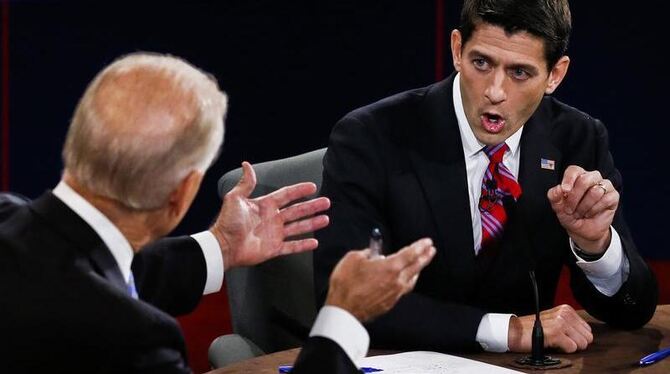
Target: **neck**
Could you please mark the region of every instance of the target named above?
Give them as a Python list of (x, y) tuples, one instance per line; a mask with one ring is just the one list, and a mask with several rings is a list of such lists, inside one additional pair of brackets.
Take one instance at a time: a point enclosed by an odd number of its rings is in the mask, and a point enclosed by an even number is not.
[(153, 211), (140, 211), (128, 208), (116, 200), (96, 194), (83, 186), (79, 183), (72, 176), (65, 172), (63, 176), (63, 181), (104, 215), (114, 224), (129, 242), (134, 252), (137, 253), (143, 246), (156, 239), (159, 235), (154, 233), (152, 222), (154, 222)]

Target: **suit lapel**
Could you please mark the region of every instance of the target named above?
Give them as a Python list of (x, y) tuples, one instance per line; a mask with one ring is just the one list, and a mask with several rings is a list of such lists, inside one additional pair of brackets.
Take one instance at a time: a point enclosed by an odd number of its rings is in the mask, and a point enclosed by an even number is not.
[(116, 261), (109, 250), (101, 239), (93, 229), (80, 217), (59, 199), (50, 192), (47, 192), (31, 204), (31, 209), (38, 215), (47, 221), (54, 230), (67, 239), (81, 254), (78, 265), (87, 267), (126, 293), (126, 284)]
[[(522, 195), (516, 204), (508, 210), (509, 220), (505, 235), (501, 258), (497, 263), (498, 270), (491, 270), (490, 275), (495, 277), (497, 273), (504, 274), (512, 266), (517, 266), (525, 272), (529, 269), (537, 267), (535, 263), (541, 256), (540, 252), (545, 247), (542, 243), (545, 237), (547, 227), (553, 227), (543, 217), (554, 217), (554, 214), (544, 214), (547, 210), (551, 210), (546, 194), (548, 190), (557, 184), (561, 177), (560, 173), (562, 160), (561, 152), (552, 144), (550, 135), (551, 125), (543, 111), (543, 106), (525, 123), (520, 145), (521, 154), (518, 180), (522, 189)], [(554, 168), (542, 168), (542, 159), (553, 162)]]
[(423, 189), (430, 209), (435, 221), (438, 238), (434, 238), (438, 250), (449, 269), (449, 280), (456, 284), (468, 286), (454, 290), (465, 297), (471, 291), (470, 287), (474, 287), (475, 273), (475, 263), (471, 216), (463, 147), (453, 106), (452, 89), (454, 74), (451, 77), (430, 87), (420, 111), (423, 116), (421, 129), (416, 134), (410, 156), (414, 169)]
[[(547, 191), (558, 183), (562, 177), (559, 173), (562, 169), (562, 154), (551, 142), (550, 132), (551, 126), (542, 110), (538, 110), (529, 120), (524, 127), (524, 131), (521, 140), (521, 159), (519, 173), (519, 180), (523, 193), (518, 204), (519, 213), (525, 215), (526, 224), (533, 226), (535, 237), (539, 231), (537, 225), (541, 223), (534, 218), (541, 211), (550, 207), (547, 197)], [(553, 161), (554, 169), (543, 168), (541, 164), (542, 160)]]

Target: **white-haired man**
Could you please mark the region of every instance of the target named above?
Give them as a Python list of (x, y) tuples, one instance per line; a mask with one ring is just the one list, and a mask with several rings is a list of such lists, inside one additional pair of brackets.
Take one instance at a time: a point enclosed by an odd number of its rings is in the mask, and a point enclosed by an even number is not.
[[(185, 215), (200, 185), (203, 175), (216, 156), (223, 139), (226, 98), (212, 78), (177, 57), (139, 53), (123, 57), (105, 68), (91, 83), (78, 104), (66, 138), (63, 154), (65, 169), (56, 189), (25, 205), (12, 206), (10, 215), (0, 223), (0, 326), (2, 334), (0, 369), (28, 372), (47, 370), (58, 372), (188, 372), (183, 337), (173, 315), (185, 313), (194, 308), (203, 294), (220, 290), (225, 268), (255, 264), (278, 255), (312, 250), (319, 244), (313, 239), (291, 240), (287, 238), (327, 226), (329, 217), (318, 213), (330, 207), (328, 199), (320, 198), (294, 204), (290, 203), (316, 192), (312, 183), (296, 184), (255, 199), (248, 198), (255, 186), (255, 175), (249, 163), (243, 163), (244, 174), (236, 187), (225, 197), (221, 212), (210, 230), (187, 237), (157, 240), (172, 230)], [(367, 334), (359, 323), (386, 311), (415, 284), (417, 275), (435, 253), (427, 238), (386, 259), (369, 259), (365, 251), (352, 252), (333, 275), (333, 291), (295, 370), (309, 372), (316, 362), (331, 362), (334, 372), (356, 372), (354, 361), (367, 350)], [(352, 339), (328, 332), (333, 322), (361, 337)]]

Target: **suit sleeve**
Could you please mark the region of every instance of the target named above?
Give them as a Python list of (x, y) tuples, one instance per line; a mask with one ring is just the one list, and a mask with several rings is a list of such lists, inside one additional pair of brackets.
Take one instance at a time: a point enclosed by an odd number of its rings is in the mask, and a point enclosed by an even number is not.
[(326, 338), (316, 336), (308, 339), (302, 349), (293, 367), (292, 374), (315, 373), (334, 374), (359, 373), (357, 368), (340, 346), (333, 341)]
[(622, 213), (623, 199), (623, 187), (621, 175), (614, 165), (613, 158), (609, 151), (607, 131), (602, 123), (595, 120), (595, 134), (591, 140), (595, 168), (600, 171), (604, 178), (609, 179), (620, 194), (621, 198), (612, 225), (618, 232), (622, 243), (624, 254), (629, 259), (630, 271), (627, 279), (615, 295), (608, 297), (600, 293), (586, 277), (582, 270), (575, 264), (571, 262), (571, 286), (576, 298), (587, 311), (595, 317), (613, 326), (623, 328), (637, 328), (642, 326), (650, 320), (654, 313), (658, 298), (658, 288), (656, 280), (648, 266), (638, 252)]
[[(394, 243), (392, 230), (386, 217), (386, 209), (388, 168), (386, 164), (394, 147), (374, 126), (374, 122), (365, 123), (357, 118), (345, 117), (334, 128), (324, 162), (324, 172), (321, 193), (331, 199), (330, 226), (315, 233), (321, 247), (313, 253), (316, 300), (322, 305), (326, 297), (329, 277), (334, 267), (347, 251), (367, 247), (370, 230), (375, 226), (381, 229), (385, 239), (384, 245), (386, 253), (398, 250), (401, 245)], [(413, 292), (403, 297), (391, 311), (366, 325), (370, 334), (371, 346), (375, 348), (444, 350), (481, 350), (481, 346), (475, 340), (477, 329), (485, 311), (464, 304), (448, 303), (429, 295), (430, 285), (422, 276)]]
[(186, 314), (194, 310), (203, 295), (207, 274), (206, 264), (202, 251), (195, 240), (187, 235), (182, 237), (166, 238), (157, 241), (143, 248), (135, 257), (132, 264), (132, 269), (141, 299), (174, 316)]

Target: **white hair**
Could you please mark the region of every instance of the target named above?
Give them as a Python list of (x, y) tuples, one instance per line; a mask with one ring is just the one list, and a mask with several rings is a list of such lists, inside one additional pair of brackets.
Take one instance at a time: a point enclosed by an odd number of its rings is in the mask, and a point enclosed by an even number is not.
[(197, 171), (204, 173), (214, 160), (223, 141), (224, 126), (223, 121), (227, 108), (227, 96), (221, 91), (213, 78), (181, 59), (172, 56), (144, 53), (135, 53), (116, 60), (96, 76), (77, 105), (66, 139), (63, 154), (65, 168), (82, 186), (99, 195), (114, 199), (129, 208), (143, 210), (160, 208), (166, 203), (169, 195), (190, 172)]

